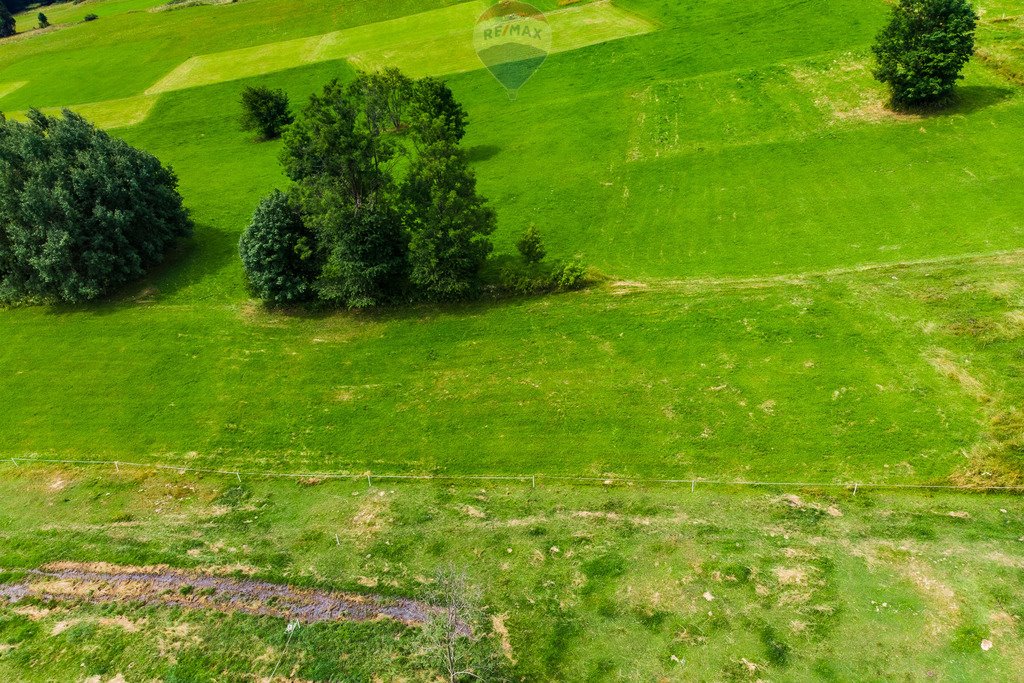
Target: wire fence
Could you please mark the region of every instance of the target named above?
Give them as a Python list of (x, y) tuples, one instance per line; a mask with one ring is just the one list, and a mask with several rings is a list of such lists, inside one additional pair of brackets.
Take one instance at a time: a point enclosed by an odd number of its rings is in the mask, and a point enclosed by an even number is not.
[(383, 474), (370, 472), (356, 473), (323, 472), (317, 473), (297, 473), (206, 468), (194, 466), (112, 460), (68, 459), (10, 457), (0, 461), (15, 467), (38, 465), (64, 465), (82, 467), (110, 467), (119, 473), (121, 468), (177, 471), (181, 474), (217, 475), (233, 477), (240, 483), (244, 479), (337, 480), (364, 481), (370, 489), (376, 482), (395, 481), (474, 482), (490, 481), (523, 483), (535, 488), (547, 482), (566, 484), (578, 484), (612, 486), (689, 486), (692, 493), (699, 487), (742, 487), (824, 489), (848, 491), (855, 495), (864, 490), (911, 490), (974, 493), (1001, 492), (1024, 492), (1024, 485), (985, 485), (917, 484), (874, 482), (812, 482), (790, 481), (783, 482), (694, 478), (667, 478), (578, 476), (541, 474), (512, 475)]

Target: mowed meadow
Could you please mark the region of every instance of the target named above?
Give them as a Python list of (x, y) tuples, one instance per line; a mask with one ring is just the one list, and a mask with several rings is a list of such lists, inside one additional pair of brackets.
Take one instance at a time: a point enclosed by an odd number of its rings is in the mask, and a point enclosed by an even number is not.
[[(89, 0), (44, 8), (53, 27), (33, 32), (36, 9), (17, 17), (23, 34), (0, 42), (0, 111), (11, 117), (68, 107), (174, 167), (196, 232), (143, 282), (89, 306), (12, 306), (0, 316), (0, 679), (32, 681), (438, 680), (440, 668), (417, 620), (303, 619), (288, 610), (311, 596), (343, 595), (359, 604), (427, 599), (439, 567), (454, 566), (482, 591), (483, 609), (465, 660), (482, 681), (1020, 680), (1024, 638), (1024, 522), (1018, 493), (990, 489), (1024, 484), (1024, 0), (979, 0), (978, 49), (953, 104), (941, 113), (895, 114), (871, 74), (870, 44), (889, 13), (884, 0), (537, 0), (553, 31), (553, 52), (513, 102), (472, 53), (472, 24), (487, 3), (446, 0), (244, 0), (167, 6), (160, 0)], [(564, 294), (366, 311), (268, 310), (247, 294), (237, 243), (261, 197), (288, 184), (278, 162), (280, 142), (258, 143), (239, 130), (239, 92), (249, 84), (285, 89), (296, 109), (326, 81), (389, 65), (445, 78), (471, 117), (465, 144), (480, 185), (499, 215), (491, 276), (515, 255), (516, 238), (537, 226), (553, 259), (581, 258), (598, 276), (594, 287)], [(233, 600), (223, 583), (273, 592), (273, 599)], [(904, 490), (923, 485), (981, 491)]]
[[(255, 0), (167, 9), (147, 0), (111, 0), (51, 8), (52, 28), (0, 44), (0, 111), (70, 106), (174, 167), (197, 224), (196, 235), (147, 281), (103, 303), (73, 308), (29, 307), (0, 311), (0, 438), (5, 456), (115, 459), (279, 470), (591, 475), (857, 482), (1003, 484), (1019, 482), (1021, 335), (1024, 331), (1024, 191), (1019, 2), (982, 2), (981, 58), (969, 65), (957, 102), (946, 112), (920, 116), (892, 114), (870, 72), (869, 46), (888, 10), (880, 0), (678, 2), (639, 0), (571, 4), (546, 2), (556, 50), (513, 102), (466, 49), (479, 3)], [(466, 143), (483, 192), (499, 212), (495, 259), (510, 258), (517, 235), (536, 224), (555, 258), (580, 257), (606, 278), (584, 293), (436, 308), (412, 307), (373, 313), (267, 312), (248, 298), (237, 253), (237, 240), (262, 195), (287, 184), (278, 167), (279, 143), (256, 143), (238, 129), (238, 94), (249, 83), (285, 88), (296, 106), (326, 81), (392, 63), (412, 73), (444, 75), (471, 115)], [(100, 19), (76, 24), (90, 10)]]

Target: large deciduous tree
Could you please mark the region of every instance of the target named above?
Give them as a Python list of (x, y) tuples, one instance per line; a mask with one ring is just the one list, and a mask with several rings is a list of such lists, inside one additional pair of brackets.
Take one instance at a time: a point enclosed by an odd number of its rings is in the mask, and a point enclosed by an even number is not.
[(873, 72), (876, 78), (890, 87), (893, 106), (900, 107), (919, 106), (943, 101), (952, 95), (957, 81), (962, 78), (961, 71), (973, 54), (977, 16), (969, 0), (900, 0), (893, 9), (890, 21), (877, 38), (873, 50), (878, 62)]
[(410, 106), (414, 89), (414, 81), (396, 68), (390, 67), (381, 71), (359, 74), (350, 91), (360, 99), (371, 131), (377, 134), (384, 130), (398, 131), (404, 127), (406, 113)]
[(395, 155), (395, 148), (368, 118), (358, 82), (348, 87), (335, 80), (328, 84), (321, 94), (313, 95), (298, 119), (286, 134), (282, 159), (286, 172), (296, 183), (296, 196), (307, 224), (315, 231), (325, 264), (318, 283), (321, 298), (351, 307), (367, 307), (383, 303), (401, 289), (405, 272), (404, 239), (400, 218), (394, 208), (394, 192), (390, 165)]
[(383, 202), (364, 206), (357, 210), (351, 205), (339, 204), (317, 215), (315, 225), (320, 226), (320, 234), (327, 236), (328, 242), (324, 252), (324, 262), (318, 283), (319, 295), (322, 301), (354, 308), (370, 308), (394, 299), (404, 288), (407, 277), (407, 241), (401, 229), (400, 218), (392, 206)]
[(454, 96), (447, 84), (437, 78), (427, 77), (416, 81), (413, 89), (409, 116), (413, 130), (417, 138), (422, 144), (429, 145), (439, 141), (444, 141), (454, 144), (459, 143), (465, 135), (468, 117), (464, 109)]
[(75, 113), (65, 110), (61, 117), (49, 117), (33, 109), (26, 124), (0, 119), (0, 299), (42, 299), (74, 303), (96, 298), (142, 276), (150, 266), (160, 262), (174, 241), (190, 234), (192, 225), (177, 189), (177, 176), (154, 157), (100, 131)]

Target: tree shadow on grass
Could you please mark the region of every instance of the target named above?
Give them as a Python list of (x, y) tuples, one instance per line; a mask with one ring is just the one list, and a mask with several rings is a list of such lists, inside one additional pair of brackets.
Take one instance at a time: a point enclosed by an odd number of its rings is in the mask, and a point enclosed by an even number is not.
[(501, 150), (500, 146), (492, 145), (478, 145), (472, 147), (467, 150), (466, 155), (467, 160), (471, 163), (475, 163), (489, 160), (499, 154)]
[(448, 318), (471, 318), (489, 315), (500, 309), (535, 305), (573, 295), (583, 295), (596, 291), (606, 278), (599, 274), (578, 289), (548, 291), (532, 293), (516, 293), (496, 290), (499, 274), (505, 266), (521, 265), (521, 259), (513, 254), (497, 254), (489, 259), (483, 271), (484, 291), (477, 296), (459, 300), (445, 301), (419, 301), (395, 302), (374, 308), (362, 309), (347, 309), (343, 307), (313, 303), (305, 305), (289, 306), (274, 306), (251, 300), (265, 315), (289, 319), (317, 321), (336, 319), (381, 323), (422, 322)]
[(954, 94), (948, 101), (916, 107), (909, 107), (898, 109), (904, 113), (911, 114), (925, 118), (938, 118), (956, 115), (970, 115), (998, 105), (1010, 100), (1015, 96), (1016, 90), (1011, 87), (970, 85), (958, 87)]
[(218, 279), (218, 275), (228, 268), (235, 266), (241, 275), (241, 263), (238, 251), (239, 232), (215, 228), (209, 225), (196, 226), (193, 237), (179, 245), (177, 249), (169, 253), (163, 263), (153, 268), (141, 284), (146, 288), (154, 288), (160, 298), (170, 298), (189, 288), (209, 280)]
[(276, 316), (280, 318), (308, 321), (350, 320), (354, 322), (377, 323), (381, 324), (408, 323), (424, 324), (436, 321), (484, 318), (504, 309), (514, 309), (519, 307), (540, 305), (543, 301), (575, 295), (586, 294), (590, 287), (578, 290), (537, 294), (486, 296), (480, 298), (446, 302), (421, 302), (401, 304), (392, 304), (371, 309), (359, 309), (351, 310), (338, 307), (280, 308), (264, 306), (253, 300), (267, 316)]
[(57, 315), (69, 313), (89, 313), (97, 315), (109, 315), (128, 309), (158, 302), (162, 299), (173, 297), (183, 291), (207, 280), (214, 279), (237, 259), (237, 247), (238, 235), (198, 224), (192, 237), (181, 241), (166, 254), (162, 263), (152, 266), (142, 279), (129, 283), (100, 299), (79, 304), (52, 304), (46, 307), (47, 312)]

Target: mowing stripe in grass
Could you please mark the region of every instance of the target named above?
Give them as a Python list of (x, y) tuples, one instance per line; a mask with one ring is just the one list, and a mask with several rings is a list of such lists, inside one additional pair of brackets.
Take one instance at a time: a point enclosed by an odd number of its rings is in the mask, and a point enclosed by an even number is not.
[(27, 81), (20, 81), (18, 82), (12, 82), (0, 83), (0, 98), (7, 96), (27, 84)]
[[(438, 75), (471, 71), (481, 68), (481, 63), (473, 48), (470, 33), (461, 26), (445, 35), (436, 35), (427, 41), (417, 40), (391, 45), (377, 45), (371, 49), (349, 55), (348, 59), (356, 67), (368, 71), (394, 65), (414, 76)], [(608, 2), (601, 2), (557, 11), (547, 15), (553, 38), (552, 53), (572, 51), (593, 45), (652, 32), (655, 27), (647, 21)]]
[[(476, 70), (482, 66), (472, 46), (472, 26), (486, 5), (480, 2), (469, 2), (446, 8), (320, 35), (193, 57), (182, 64), (146, 91), (153, 94), (196, 87), (271, 73), (313, 63), (348, 59), (358, 68), (371, 69), (395, 65), (413, 76), (436, 75)], [(603, 2), (553, 12), (547, 17), (554, 37), (553, 52), (570, 51), (591, 45), (650, 32), (655, 28), (653, 24), (608, 2)]]
[[(112, 129), (130, 126), (140, 123), (146, 119), (159, 99), (158, 95), (141, 95), (135, 97), (60, 107), (43, 108), (42, 112), (52, 115), (59, 113), (62, 109), (67, 108), (79, 114), (93, 123), (99, 128)], [(17, 120), (26, 120), (26, 112), (18, 111), (9, 114), (9, 118)]]
[(395, 474), (339, 472), (293, 472), (226, 470), (161, 463), (148, 463), (125, 461), (23, 457), (12, 457), (0, 461), (1, 465), (63, 465), (75, 467), (100, 466), (112, 467), (120, 474), (120, 467), (154, 470), (170, 470), (181, 474), (233, 476), (240, 484), (243, 476), (248, 480), (263, 479), (366, 481), (368, 488), (372, 488), (374, 481), (405, 482), (439, 482), (474, 485), (484, 482), (516, 482), (529, 485), (535, 489), (546, 481), (562, 485), (591, 485), (636, 487), (687, 486), (695, 493), (697, 487), (738, 488), (794, 488), (847, 491), (855, 495), (861, 490), (896, 491), (943, 491), (957, 493), (1024, 492), (1024, 485), (996, 484), (917, 484), (851, 481), (763, 481), (738, 479), (636, 477), (608, 476), (575, 476), (538, 473), (526, 475), (482, 474), (474, 475), (416, 474)]
[[(198, 87), (286, 70), (300, 65), (347, 59), (356, 67), (367, 71), (395, 65), (413, 76), (464, 72), (482, 68), (473, 48), (469, 28), (482, 10), (482, 3), (470, 2), (443, 9), (316, 36), (194, 57), (185, 62), (142, 95), (127, 98), (68, 106), (102, 128), (113, 129), (139, 124), (147, 118), (161, 93)], [(648, 32), (654, 29), (652, 24), (606, 2), (555, 11), (548, 18), (556, 37), (553, 52), (566, 51)], [(0, 98), (26, 83), (0, 84)], [(11, 118), (25, 120), (25, 111), (10, 113)], [(61, 107), (44, 108), (45, 113), (58, 113)]]

